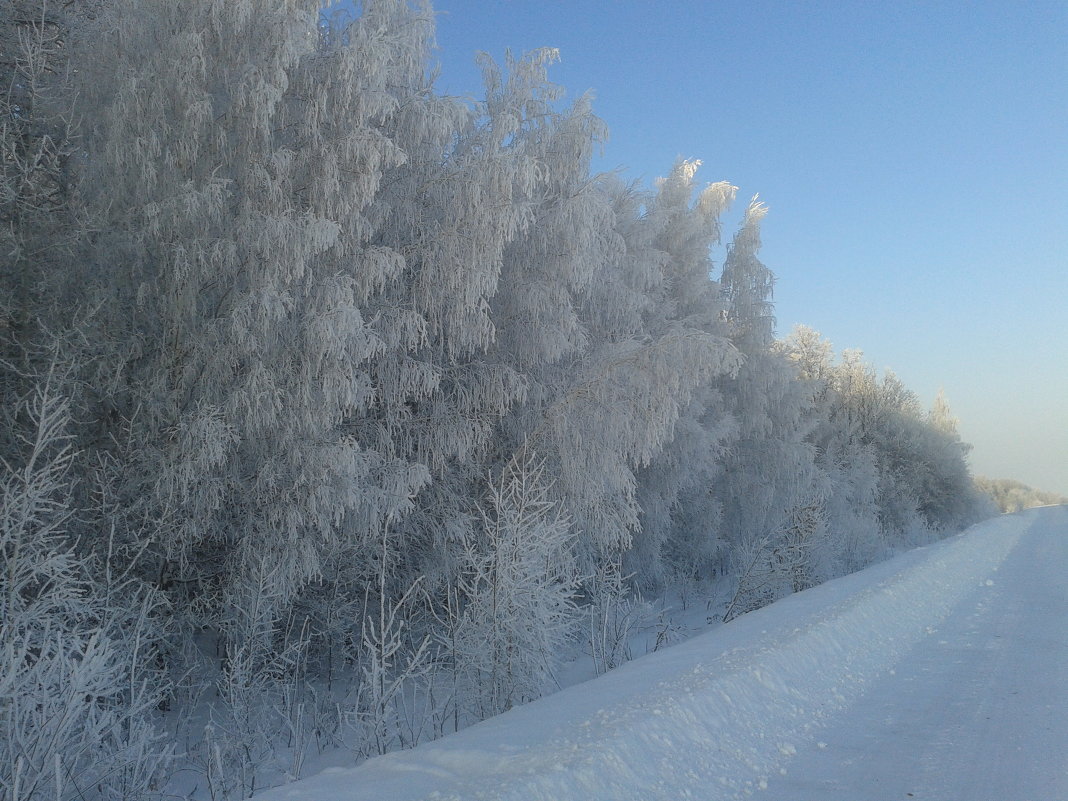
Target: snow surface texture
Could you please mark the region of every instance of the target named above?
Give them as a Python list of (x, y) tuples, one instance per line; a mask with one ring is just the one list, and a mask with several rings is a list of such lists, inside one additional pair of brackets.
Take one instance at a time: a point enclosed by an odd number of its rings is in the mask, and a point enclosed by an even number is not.
[(926, 641), (820, 735), (820, 741), (800, 747), (787, 775), (773, 777), (765, 798), (795, 801), (869, 801), (910, 798), (931, 801), (1054, 801), (1068, 798), (1068, 586), (1064, 581), (1068, 560), (1068, 507), (1017, 517), (1032, 524), (997, 572), (968, 596)]
[[(1068, 508), (1054, 507), (993, 519), (953, 538), (793, 596), (677, 646), (640, 658), (594, 681), (578, 685), (418, 749), (387, 755), (351, 769), (334, 769), (258, 796), (263, 801), (413, 801), (417, 799), (520, 799), (532, 801), (652, 799), (821, 798), (922, 798), (1015, 799), (1068, 797), (1065, 761), (1068, 745), (1063, 678), (1068, 643), (1063, 586), (1057, 576), (1068, 564)], [(986, 739), (974, 733), (978, 717), (1001, 702), (969, 667), (974, 646), (1006, 679), (1028, 662), (1035, 679), (1012, 720), (1022, 731), (1003, 731), (989, 724)], [(984, 780), (983, 771), (995, 770), (998, 737), (1014, 743), (1001, 762), (1045, 739), (1039, 762), (1015, 762), (1029, 793), (990, 794), (1003, 785)], [(901, 696), (909, 717), (896, 717), (899, 726), (922, 734), (886, 747), (872, 740), (873, 729), (895, 727), (887, 718)], [(1040, 618), (1026, 629), (1033, 639), (1024, 645), (1010, 641), (1031, 606)], [(901, 793), (886, 795), (877, 766)], [(908, 788), (910, 780), (934, 793), (924, 796)], [(913, 695), (903, 696), (901, 684), (912, 684)], [(942, 755), (955, 767), (941, 772)]]

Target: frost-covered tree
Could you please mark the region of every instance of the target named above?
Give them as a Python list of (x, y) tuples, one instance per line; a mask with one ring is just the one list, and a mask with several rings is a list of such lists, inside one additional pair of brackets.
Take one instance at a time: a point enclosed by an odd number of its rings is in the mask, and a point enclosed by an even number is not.
[(962, 440), (957, 430), (957, 421), (950, 409), (944, 393), (940, 390), (929, 413), (918, 416), (918, 439), (922, 445), (918, 458), (926, 464), (927, 476), (920, 492), (920, 509), (932, 525), (946, 531), (958, 530), (980, 519), (984, 514), (980, 497), (976, 492), (967, 461), (971, 446)]
[[(623, 659), (637, 601), (627, 593), (680, 581), (720, 581), (736, 590), (731, 614), (961, 524), (973, 511), (963, 446), (942, 400), (928, 416), (894, 376), (878, 377), (853, 353), (836, 363), (815, 333), (775, 344), (770, 271), (757, 259), (763, 205), (753, 200), (715, 281), (710, 254), (735, 187), (694, 183), (698, 162), (681, 162), (651, 191), (589, 170), (606, 131), (585, 95), (569, 103), (549, 78), (553, 49), (494, 61), (483, 55), (484, 98), (467, 102), (440, 95), (427, 68), (434, 38), (432, 9), (402, 0), (373, 0), (323, 15), (313, 0), (198, 0), (167, 6), (124, 0), (75, 3), (15, 0), (0, 6), (0, 249), (0, 387), (6, 400), (45, 394), (2, 421), (0, 455), (4, 461), (4, 694), (35, 699), (2, 706), (14, 772), (0, 775), (20, 798), (56, 789), (142, 797), (157, 764), (147, 758), (157, 701), (189, 724), (187, 757), (216, 798), (254, 793), (281, 749), (295, 777), (313, 738), (376, 754), (519, 703), (543, 691), (577, 621), (592, 621), (590, 644), (599, 669)], [(160, 694), (166, 674), (182, 680), (169, 698)]]
[(890, 371), (880, 378), (857, 351), (846, 351), (838, 364), (832, 361), (830, 345), (808, 328), (795, 331), (782, 346), (805, 379), (816, 386), (816, 425), (809, 439), (817, 448), (817, 462), (827, 479), (827, 513), (838, 547), (839, 570), (856, 569), (893, 549), (963, 527), (984, 514), (981, 502), (971, 491), (966, 459), (967, 445), (961, 442), (944, 397), (939, 396), (931, 413), (925, 415), (913, 393)]
[(722, 470), (728, 446), (738, 427), (714, 377), (734, 377), (742, 360), (730, 341), (724, 319), (726, 309), (719, 284), (711, 279), (710, 248), (720, 240), (720, 216), (735, 197), (736, 188), (723, 181), (705, 186), (693, 204), (694, 177), (700, 162), (678, 162), (669, 177), (660, 181), (656, 196), (648, 199), (646, 214), (640, 219), (650, 253), (642, 259), (659, 266), (652, 278), (644, 320), (649, 331), (665, 331), (681, 322), (717, 340), (725, 357), (720, 369), (696, 386), (688, 404), (680, 405), (679, 418), (661, 452), (640, 472), (638, 500), (641, 510), (641, 529), (627, 560), (638, 582), (652, 588), (674, 579), (709, 578), (722, 541), (719, 534), (719, 505), (707, 489)]
[[(377, 366), (389, 353), (396, 363), (426, 340), (425, 319), (385, 295), (404, 274), (407, 254), (378, 240), (373, 209), (387, 175), (409, 157), (391, 137), (426, 88), (424, 64), (432, 28), (428, 13), (400, 2), (367, 3), (358, 19), (336, 35), (323, 36), (316, 2), (233, 3), (203, 0), (163, 9), (117, 0), (71, 38), (78, 53), (84, 161), (79, 203), (93, 233), (80, 241), (79, 280), (93, 307), (81, 356), (93, 428), (84, 439), (110, 467), (117, 540), (124, 549), (142, 540), (135, 571), (168, 593), (181, 638), (165, 656), (170, 668), (216, 684), (219, 699), (208, 731), (208, 780), (221, 792), (253, 792), (273, 748), (278, 716), (309, 658), (361, 627), (314, 602), (340, 594), (351, 609), (382, 565), (374, 560), (380, 534), (412, 508), (412, 498), (430, 477), (427, 465), (362, 439), (362, 424), (386, 395), (424, 396), (427, 384), (420, 374), (399, 370), (387, 387)], [(192, 642), (214, 639), (216, 659), (202, 660)]]
[[(77, 297), (78, 287), (65, 280), (74, 247), (85, 226), (72, 201), (77, 181), (77, 129), (73, 109), (71, 48), (66, 44), (71, 32), (95, 4), (67, 4), (35, 0), (10, 0), (0, 5), (0, 361), (0, 392), (13, 398), (33, 391), (34, 376), (46, 369), (54, 355), (55, 340), (70, 323), (72, 302)], [(0, 454), (6, 453), (0, 431)]]
[[(83, 36), (94, 57), (82, 74), (88, 162), (83, 198), (101, 233), (88, 243), (89, 283), (100, 307), (99, 329), (106, 365), (95, 379), (101, 405), (122, 422), (114, 451), (126, 468), (125, 503), (141, 506), (166, 532), (151, 548), (162, 583), (187, 593), (227, 631), (235, 649), (251, 637), (268, 650), (274, 620), (307, 581), (320, 574), (340, 546), (374, 534), (386, 519), (402, 513), (426, 478), (426, 469), (365, 446), (348, 430), (351, 419), (367, 412), (378, 398), (369, 364), (386, 351), (406, 351), (424, 336), (419, 321), (372, 307), (374, 296), (402, 273), (405, 254), (373, 242), (367, 215), (386, 172), (407, 157), (383, 130), (420, 88), (430, 21), (401, 2), (370, 3), (337, 44), (320, 37), (316, 3), (275, 2), (260, 6), (205, 0), (163, 10), (121, 0), (111, 4)], [(279, 566), (269, 599), (257, 590), (263, 560)]]
[(859, 441), (871, 449), (879, 476), (877, 495), (881, 535), (888, 547), (897, 548), (929, 540), (944, 522), (924, 512), (926, 485), (931, 479), (928, 452), (932, 431), (928, 428), (916, 396), (890, 371), (880, 378), (872, 368), (864, 363), (860, 351), (847, 351), (843, 356), (837, 378), (842, 404), (843, 420), (851, 427)]
[[(441, 98), (442, 111), (414, 127), (410, 145), (401, 133), (397, 134), (412, 156), (384, 193), (383, 241), (408, 253), (405, 281), (393, 290), (398, 306), (415, 308), (426, 321), (424, 344), (399, 363), (388, 357), (377, 362), (384, 380), (391, 383), (399, 371), (425, 376), (427, 391), (422, 397), (392, 400), (388, 382), (383, 404), (368, 421), (368, 436), (386, 444), (379, 445), (429, 467), (434, 480), (400, 530), (408, 543), (411, 569), (447, 582), (463, 538), (469, 535), (479, 517), (473, 501), (480, 492), (485, 470), (507, 457), (508, 446), (499, 439), (499, 424), (505, 414), (526, 399), (529, 383), (522, 360), (502, 346), (522, 320), (502, 317), (498, 307), (508, 292), (503, 286), (510, 249), (532, 227), (535, 207), (551, 192), (549, 170), (537, 148), (567, 116), (553, 108), (560, 91), (547, 82), (546, 69), (554, 54), (541, 50), (520, 59), (510, 59), (502, 70), (486, 56), (482, 60), (487, 99), (469, 109)], [(451, 115), (453, 127), (427, 128), (433, 121)]]
[(974, 480), (976, 488), (989, 497), (1001, 512), (1010, 513), (1037, 506), (1049, 505), (1068, 504), (1068, 497), (1054, 493), (1037, 490), (1021, 482), (1009, 479), (991, 479), (977, 475)]
[(570, 522), (550, 495), (551, 483), (534, 453), (508, 464), (502, 474), (491, 482), (488, 503), (475, 534), (464, 543), (461, 567), (452, 599), (453, 606), (440, 640), (455, 677), (454, 702), (461, 717), (485, 718), (537, 697), (547, 690), (575, 625), (574, 593), (578, 577), (571, 554), (574, 538)]
[(808, 383), (813, 397), (811, 412), (812, 427), (806, 438), (815, 449), (815, 458), (820, 474), (827, 541), (820, 560), (825, 575), (836, 575), (862, 568), (886, 552), (880, 526), (877, 500), (879, 476), (874, 449), (859, 437), (856, 423), (845, 413), (832, 345), (812, 329), (799, 325), (779, 346), (782, 353), (794, 364), (799, 380)]
[[(688, 278), (700, 270), (707, 276), (707, 248), (716, 235), (715, 219), (721, 209), (719, 185), (707, 191), (690, 211), (693, 168), (682, 164), (673, 178), (681, 204), (671, 212), (679, 217), (691, 216), (686, 233), (692, 238), (674, 243), (675, 253), (659, 249), (655, 236), (661, 225), (647, 218), (619, 220), (613, 249), (594, 274), (582, 317), (587, 321), (588, 339), (582, 348), (553, 367), (540, 384), (550, 392), (541, 403), (526, 411), (529, 421), (521, 432), (551, 461), (565, 505), (581, 532), (579, 552), (585, 568), (594, 568), (606, 559), (618, 559), (630, 546), (640, 526), (636, 471), (652, 463), (673, 436), (681, 415), (698, 390), (716, 376), (729, 374), (737, 365), (737, 354), (726, 339), (705, 322), (715, 316), (713, 291), (706, 291), (695, 303), (707, 302), (706, 318), (656, 316), (649, 313), (657, 293), (685, 292), (670, 277), (671, 269)], [(624, 189), (606, 183), (619, 212), (634, 213)], [(628, 305), (612, 306), (612, 301), (625, 301)]]
[[(41, 379), (33, 395), (4, 409), (3, 424), (19, 432), (20, 452), (15, 461), (0, 461), (0, 770), (0, 796), (11, 799), (147, 798), (158, 788), (171, 751), (152, 718), (163, 689), (151, 658), (160, 644), (156, 616), (161, 599), (111, 558), (95, 560), (80, 552), (68, 529), (75, 514), (70, 492), (76, 458), (69, 432), (69, 404), (57, 393), (58, 373), (54, 370)], [(94, 534), (108, 541), (107, 531)]]
[(760, 226), (767, 213), (767, 208), (755, 195), (747, 207), (743, 221), (732, 241), (722, 270), (721, 283), (727, 308), (726, 316), (732, 340), (743, 353), (752, 355), (766, 351), (774, 340), (775, 323), (772, 300), (774, 275), (757, 257), (761, 245)]
[(724, 263), (721, 281), (727, 305), (726, 319), (731, 338), (745, 359), (736, 379), (722, 388), (739, 423), (739, 435), (731, 444), (722, 475), (711, 490), (723, 506), (722, 532), (731, 546), (730, 564), (739, 581), (731, 611), (760, 605), (813, 582), (816, 547), (825, 534), (821, 500), (824, 492), (815, 465), (813, 448), (806, 438), (811, 426), (812, 390), (798, 379), (790, 363), (775, 346), (771, 298), (774, 276), (757, 256), (760, 246), (760, 226), (767, 208), (754, 197), (731, 244)]

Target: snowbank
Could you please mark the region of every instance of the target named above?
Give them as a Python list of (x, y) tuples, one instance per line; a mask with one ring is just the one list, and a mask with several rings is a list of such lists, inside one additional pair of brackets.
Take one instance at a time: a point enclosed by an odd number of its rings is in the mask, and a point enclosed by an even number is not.
[(968, 592), (986, 583), (1029, 524), (1025, 516), (1006, 516), (975, 526), (964, 534), (786, 599), (670, 649), (642, 657), (601, 678), (571, 688), (415, 750), (380, 757), (351, 769), (334, 769), (256, 797), (264, 801), (414, 801), (418, 799), (521, 799), (525, 801), (720, 798), (741, 798), (766, 785), (768, 777), (781, 770), (799, 743), (814, 739), (822, 721), (854, 701), (874, 678), (890, 669), (945, 618)]

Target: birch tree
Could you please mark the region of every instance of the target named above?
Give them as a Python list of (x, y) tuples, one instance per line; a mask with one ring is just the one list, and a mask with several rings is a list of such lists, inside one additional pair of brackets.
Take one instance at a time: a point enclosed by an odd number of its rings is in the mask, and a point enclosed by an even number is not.
[[(727, 304), (726, 318), (732, 340), (746, 358), (736, 380), (723, 388), (740, 423), (739, 436), (732, 444), (722, 477), (712, 489), (724, 505), (723, 529), (733, 548), (733, 568), (740, 581), (736, 594), (752, 597), (742, 602), (745, 606), (760, 605), (792, 590), (807, 571), (812, 548), (798, 542), (822, 535), (821, 516), (810, 512), (820, 506), (821, 491), (814, 463), (814, 452), (806, 439), (811, 422), (807, 412), (812, 401), (808, 388), (798, 381), (788, 361), (774, 349), (774, 325), (771, 298), (774, 276), (757, 256), (760, 246), (760, 226), (767, 208), (754, 197), (748, 207), (744, 219), (728, 250), (721, 279)], [(752, 585), (754, 575), (764, 577)]]
[(814, 401), (809, 413), (813, 424), (806, 438), (814, 448), (823, 500), (823, 513), (828, 537), (820, 557), (820, 572), (827, 577), (860, 569), (886, 553), (880, 527), (878, 505), (879, 473), (874, 449), (859, 437), (856, 424), (844, 411), (832, 345), (812, 329), (800, 325), (777, 347), (795, 367), (798, 379), (809, 386)]
[(423, 468), (363, 446), (347, 429), (349, 420), (366, 412), (377, 397), (369, 362), (385, 352), (410, 348), (423, 336), (418, 323), (368, 309), (375, 294), (402, 273), (406, 257), (395, 249), (373, 243), (366, 216), (386, 172), (407, 156), (382, 130), (421, 81), (430, 25), (427, 17), (398, 2), (369, 3), (339, 44), (320, 43), (316, 3), (273, 2), (253, 10), (249, 4), (201, 0), (178, 8), (150, 8), (131, 2), (112, 3), (89, 32), (94, 62), (83, 74), (89, 160), (83, 200), (102, 228), (88, 255), (102, 279), (95, 282), (110, 372), (99, 379), (102, 403), (124, 419), (128, 435), (118, 445), (127, 473), (127, 503), (141, 503), (167, 527), (154, 549), (162, 576), (205, 597), (217, 597), (223, 625), (241, 627), (252, 619), (239, 608), (256, 594), (257, 564), (266, 556), (286, 569), (274, 579), (273, 609), (238, 637), (269, 637), (270, 622), (344, 539), (375, 530), (379, 520), (402, 513), (427, 476)]
[[(586, 331), (586, 341), (573, 354), (552, 365), (539, 382), (544, 389), (539, 403), (524, 410), (528, 417), (520, 429), (551, 462), (565, 506), (583, 534), (579, 544), (580, 560), (593, 571), (605, 560), (619, 560), (632, 543), (639, 526), (636, 471), (651, 463), (671, 439), (681, 414), (698, 389), (714, 376), (730, 374), (737, 364), (737, 355), (727, 341), (696, 319), (649, 316), (648, 311), (656, 302), (656, 294), (668, 283), (667, 270), (703, 271), (707, 281), (707, 245), (714, 237), (718, 209), (709, 198), (720, 190), (708, 192), (690, 209), (693, 170), (682, 166), (673, 179), (683, 185), (678, 216), (692, 215), (693, 241), (679, 246), (687, 252), (674, 254), (657, 250), (656, 233), (660, 229), (649, 219), (630, 219), (636, 208), (627, 190), (609, 182), (602, 183), (617, 214), (607, 254), (592, 277), (588, 297), (575, 304)], [(710, 301), (711, 288), (695, 302)], [(617, 299), (630, 305), (611, 306)], [(692, 261), (671, 264), (672, 258)]]
[(650, 230), (654, 264), (660, 265), (645, 314), (646, 326), (653, 331), (666, 331), (681, 324), (706, 333), (728, 358), (722, 369), (696, 385), (688, 404), (681, 404), (673, 433), (659, 454), (640, 472), (638, 500), (641, 510), (641, 531), (628, 558), (637, 580), (650, 589), (676, 579), (710, 578), (715, 558), (723, 543), (719, 530), (720, 505), (707, 490), (722, 469), (730, 442), (736, 437), (737, 423), (718, 385), (731, 382), (743, 360), (731, 341), (724, 317), (727, 311), (721, 285), (712, 279), (711, 247), (721, 241), (720, 217), (734, 199), (737, 188), (724, 181), (708, 185), (695, 196), (695, 176), (701, 162), (678, 162), (667, 178), (660, 180), (656, 195), (650, 199), (644, 221)]

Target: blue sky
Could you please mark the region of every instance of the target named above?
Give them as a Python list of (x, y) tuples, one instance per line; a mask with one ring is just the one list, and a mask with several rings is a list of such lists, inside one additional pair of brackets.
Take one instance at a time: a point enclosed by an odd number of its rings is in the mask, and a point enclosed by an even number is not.
[(729, 180), (741, 187), (735, 215), (757, 191), (772, 210), (764, 225), (764, 259), (777, 275), (776, 302), (780, 336), (802, 322), (822, 332), (838, 348), (861, 348), (875, 368), (891, 368), (928, 404), (942, 386), (973, 450), (973, 470), (1068, 494), (1068, 244), (1068, 2), (682, 2), (563, 0), (436, 0), (441, 91), (479, 96), (481, 86), (473, 55), (483, 49), (496, 58), (542, 46), (558, 47), (562, 57), (550, 75), (574, 97), (589, 89), (611, 135), (596, 169), (620, 168), (628, 178), (650, 181), (668, 170), (677, 157), (700, 158), (703, 181)]

